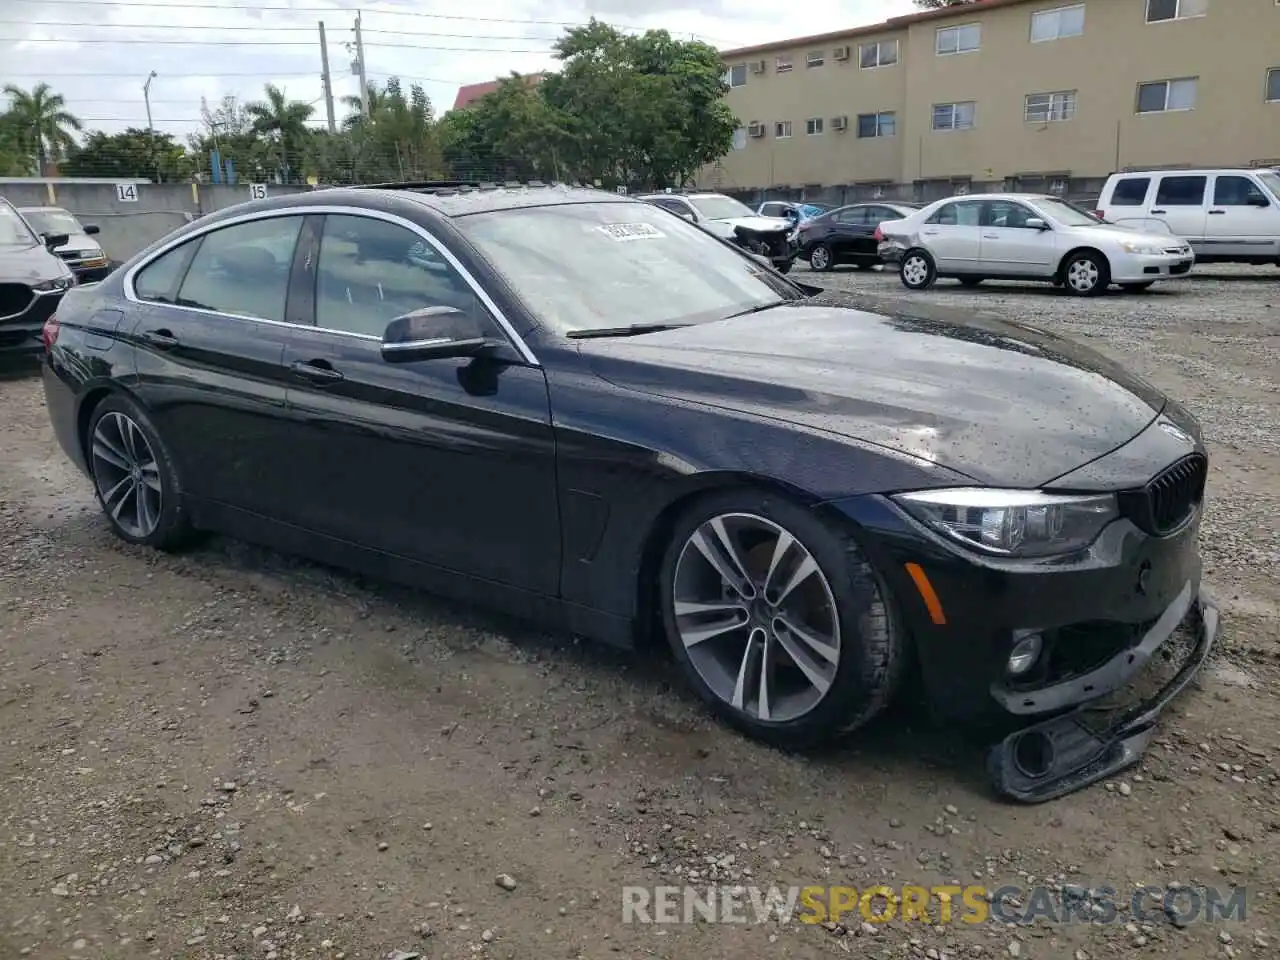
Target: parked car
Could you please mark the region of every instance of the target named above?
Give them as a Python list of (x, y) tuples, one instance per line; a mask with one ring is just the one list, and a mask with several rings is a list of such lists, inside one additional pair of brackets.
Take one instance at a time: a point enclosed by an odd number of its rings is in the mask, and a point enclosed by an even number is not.
[[(998, 789), (1022, 800), (1042, 800), (1110, 775), (1138, 758), (1160, 708), (1198, 672), (1216, 635), (1217, 613), (1200, 595), (1198, 532), (1208, 460), (1198, 424), (1181, 406), (1088, 348), (1034, 329), (911, 304), (877, 314), (813, 301), (812, 293), (664, 209), (603, 191), (558, 186), (472, 190), (418, 187), (412, 190), (343, 188), (257, 200), (211, 214), (150, 246), (101, 283), (73, 291), (47, 326), (44, 389), (54, 433), (66, 454), (87, 474), (112, 530), (127, 543), (177, 550), (197, 530), (212, 530), (462, 598), (621, 647), (665, 639), (692, 688), (726, 721), (772, 744), (803, 745), (853, 731), (880, 711), (914, 670), (941, 715), (1008, 725), (990, 760)], [(409, 256), (423, 242), (450, 267), (443, 274)]]
[(41, 332), (45, 322), (53, 313), (64, 293), (76, 284), (75, 277), (69, 268), (50, 251), (66, 241), (66, 235), (47, 235), (42, 239), (12, 205), (0, 197), (0, 354), (37, 351), (41, 349)]
[(98, 282), (110, 272), (109, 262), (100, 244), (92, 238), (99, 234), (99, 227), (93, 224), (83, 225), (71, 212), (59, 207), (22, 207), (19, 211), (36, 232), (43, 235), (66, 235), (67, 241), (52, 250), (71, 267), (80, 283)]
[(784, 218), (758, 216), (740, 201), (722, 194), (711, 193), (663, 194), (639, 195), (638, 200), (654, 204), (698, 225), (721, 238), (767, 259), (780, 273), (787, 273), (793, 265), (796, 254), (796, 226), (792, 221)]
[(796, 224), (802, 223), (812, 219), (832, 209), (832, 205), (807, 202), (777, 201), (766, 201), (757, 208), (756, 215), (765, 217), (784, 218)]
[(920, 204), (894, 201), (889, 202), (859, 203), (837, 208), (801, 224), (799, 228), (799, 258), (807, 260), (814, 271), (828, 271), (839, 265), (852, 264), (865, 269), (884, 262), (879, 255), (879, 244), (874, 235), (880, 222), (905, 218), (920, 208)]
[(1103, 187), (1095, 213), (1113, 223), (1147, 232), (1167, 232), (1189, 241), (1199, 263), (1232, 262), (1258, 264), (1272, 263), (1280, 267), (1280, 173), (1270, 169), (1130, 171), (1109, 176)]
[(881, 223), (876, 232), (881, 256), (899, 263), (902, 283), (911, 290), (924, 290), (940, 278), (953, 278), (970, 287), (989, 279), (1049, 281), (1078, 296), (1100, 296), (1112, 283), (1131, 291), (1145, 290), (1158, 281), (1188, 274), (1196, 258), (1187, 242), (1167, 233), (1145, 233), (1110, 224), (1057, 196), (1030, 194), (990, 194), (956, 197), (935, 202), (903, 219)]

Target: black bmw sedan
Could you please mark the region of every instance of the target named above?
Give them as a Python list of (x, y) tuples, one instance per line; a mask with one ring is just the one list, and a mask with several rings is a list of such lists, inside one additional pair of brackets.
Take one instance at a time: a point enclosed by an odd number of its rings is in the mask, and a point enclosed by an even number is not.
[(752, 736), (783, 746), (803, 746), (860, 728), (915, 673), (940, 716), (1002, 727), (989, 761), (997, 789), (1022, 801), (1049, 799), (1136, 761), (1162, 707), (1204, 664), (1218, 621), (1201, 592), (1197, 539), (1208, 461), (1197, 423), (1178, 405), (1096, 353), (1033, 328), (955, 316), (831, 307), (746, 253), (655, 206), (599, 191), (563, 186), (418, 188), (331, 189), (252, 202), (202, 218), (143, 251), (97, 286), (73, 290), (45, 327), (44, 385), (57, 440), (92, 482), (111, 528), (126, 542), (176, 550), (198, 531), (216, 531), (486, 605), (622, 647), (664, 639), (693, 689), (721, 716)]

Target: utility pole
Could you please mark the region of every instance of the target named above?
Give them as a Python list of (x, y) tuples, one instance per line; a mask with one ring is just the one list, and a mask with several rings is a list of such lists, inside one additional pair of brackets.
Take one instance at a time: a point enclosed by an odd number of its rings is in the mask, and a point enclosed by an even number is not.
[(328, 130), (330, 134), (336, 133), (335, 114), (326, 38), (325, 25), (323, 21), (318, 22), (322, 64), (322, 75), (323, 89), (326, 107)]
[(361, 28), (361, 12), (357, 11), (354, 27), (357, 60), (355, 65), (360, 85), (361, 113), (367, 119), (370, 113), (365, 59)]
[(158, 161), (155, 150), (155, 134), (152, 119), (149, 96), (149, 90), (152, 82), (158, 75), (156, 71), (151, 70), (143, 88), (148, 127), (148, 145), (157, 184), (161, 180)]

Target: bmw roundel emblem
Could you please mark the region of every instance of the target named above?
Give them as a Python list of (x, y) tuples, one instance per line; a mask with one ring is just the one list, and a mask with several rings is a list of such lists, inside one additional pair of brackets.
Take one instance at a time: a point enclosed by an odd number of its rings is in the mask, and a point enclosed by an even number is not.
[(1175, 439), (1189, 444), (1193, 442), (1191, 437), (1187, 433), (1171, 422), (1162, 420), (1159, 425), (1166, 433)]

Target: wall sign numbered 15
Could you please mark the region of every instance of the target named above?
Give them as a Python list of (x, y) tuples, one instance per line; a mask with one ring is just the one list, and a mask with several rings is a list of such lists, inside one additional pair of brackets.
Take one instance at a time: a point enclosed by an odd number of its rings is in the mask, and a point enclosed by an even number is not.
[(138, 199), (138, 191), (137, 184), (131, 183), (119, 183), (115, 185), (117, 202), (136, 202)]
[(264, 183), (252, 183), (250, 186), (250, 197), (253, 201), (267, 198), (267, 185)]

